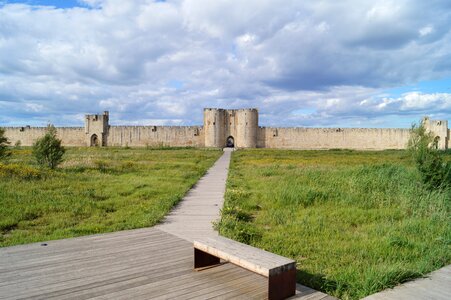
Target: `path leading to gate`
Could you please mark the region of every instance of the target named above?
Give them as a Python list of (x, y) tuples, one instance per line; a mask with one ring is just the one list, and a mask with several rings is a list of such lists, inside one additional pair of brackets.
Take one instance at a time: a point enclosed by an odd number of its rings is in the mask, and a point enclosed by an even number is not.
[[(217, 236), (218, 232), (213, 229), (213, 222), (220, 218), (220, 209), (223, 207), (225, 190), (231, 156), (233, 149), (229, 148), (224, 148), (224, 154), (219, 159), (187, 194), (173, 210), (165, 218), (160, 224), (154, 227), (155, 228), (166, 232), (191, 242), (197, 238)], [(292, 298), (318, 300), (335, 299), (335, 298), (305, 286), (297, 284), (297, 295)]]
[(155, 226), (155, 228), (174, 235), (191, 242), (197, 238), (216, 236), (219, 234), (213, 229), (212, 222), (218, 220), (220, 215), (220, 210), (223, 204), (227, 178), (231, 155), (233, 149), (225, 147), (223, 155), (219, 159), (186, 195), (182, 200), (165, 218), (160, 225)]

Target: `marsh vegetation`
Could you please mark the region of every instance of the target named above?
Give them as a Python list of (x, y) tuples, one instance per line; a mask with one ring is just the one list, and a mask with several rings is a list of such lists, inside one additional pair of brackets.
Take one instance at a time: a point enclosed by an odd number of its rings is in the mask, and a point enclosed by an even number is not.
[[(222, 220), (217, 225), (223, 235), (296, 260), (298, 264), (298, 282), (343, 299), (357, 299), (422, 275), (451, 263), (451, 232), (450, 215), (451, 193), (449, 188), (431, 189), (422, 182), (422, 177), (409, 153), (405, 151), (364, 152), (343, 150), (319, 151), (298, 151), (261, 149), (237, 151), (233, 153), (222, 216)], [(450, 153), (444, 155), (444, 160), (450, 161)]]
[(216, 150), (190, 149), (136, 149), (114, 148), (68, 148), (65, 154), (63, 163), (56, 169), (40, 168), (35, 161), (30, 147), (21, 149), (11, 149), (12, 154), (7, 163), (0, 163), (0, 246), (5, 246), (98, 233), (151, 226), (157, 223), (185, 194), (220, 156), (221, 152)]

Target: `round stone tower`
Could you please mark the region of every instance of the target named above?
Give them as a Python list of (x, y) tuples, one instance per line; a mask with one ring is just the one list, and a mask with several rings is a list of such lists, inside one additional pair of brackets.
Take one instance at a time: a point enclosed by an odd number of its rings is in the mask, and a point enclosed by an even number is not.
[(206, 108), (204, 110), (204, 121), (205, 143), (205, 147), (218, 147), (222, 148), (225, 144), (225, 139), (226, 139), (224, 131), (224, 109)]
[(220, 148), (225, 147), (248, 148), (257, 148), (258, 121), (258, 109), (245, 109), (229, 110), (223, 109), (205, 108), (204, 114), (205, 147), (216, 147)]
[(236, 115), (236, 142), (235, 146), (238, 148), (257, 148), (258, 120), (258, 109), (240, 109), (235, 111)]

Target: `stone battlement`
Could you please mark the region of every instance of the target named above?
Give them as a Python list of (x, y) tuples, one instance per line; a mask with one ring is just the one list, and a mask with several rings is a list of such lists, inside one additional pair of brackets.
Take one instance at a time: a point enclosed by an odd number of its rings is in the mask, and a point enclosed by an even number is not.
[[(406, 147), (410, 134), (410, 129), (388, 128), (318, 128), (296, 127), (261, 127), (258, 123), (258, 108), (240, 109), (205, 108), (203, 126), (109, 126), (109, 111), (99, 114), (85, 115), (85, 127), (57, 127), (57, 134), (65, 146), (183, 146), (204, 147), (269, 148), (302, 149), (345, 149), (368, 150), (402, 149)], [(25, 146), (32, 145), (36, 139), (45, 134), (46, 127), (38, 127), (24, 126), (22, 127), (4, 127), (6, 135), (13, 145), (18, 141)], [(439, 149), (449, 149), (450, 132), (447, 120), (432, 120), (424, 117), (423, 122), (428, 131), (434, 135), (434, 141)]]

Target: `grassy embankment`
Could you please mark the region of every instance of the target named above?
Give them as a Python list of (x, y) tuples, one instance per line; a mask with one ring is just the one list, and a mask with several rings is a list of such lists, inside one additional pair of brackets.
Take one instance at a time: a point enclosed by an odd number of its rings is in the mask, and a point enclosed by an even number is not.
[(226, 202), (220, 227), (222, 234), (243, 242), (295, 259), (298, 264), (298, 282), (344, 299), (357, 299), (437, 269), (451, 262), (451, 241), (450, 214), (451, 190), (428, 192), (420, 183), (419, 175), (405, 151), (366, 152), (348, 151), (295, 151), (273, 150), (248, 150), (233, 153), (226, 195)]
[(196, 149), (153, 150), (146, 149), (102, 148), (69, 148), (65, 156), (65, 162), (55, 171), (39, 169), (33, 162), (30, 148), (19, 150), (13, 150), (13, 154), (7, 165), (0, 165), (0, 246), (5, 246), (98, 233), (151, 226), (157, 223), (181, 198), (215, 161), (221, 155), (221, 151)]

